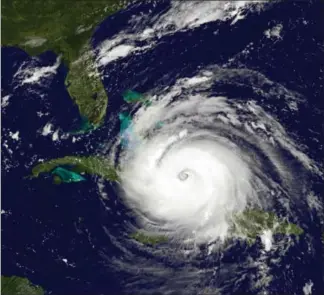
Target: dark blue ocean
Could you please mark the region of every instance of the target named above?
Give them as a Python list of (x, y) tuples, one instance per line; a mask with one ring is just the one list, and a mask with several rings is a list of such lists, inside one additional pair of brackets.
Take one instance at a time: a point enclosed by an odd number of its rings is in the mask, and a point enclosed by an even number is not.
[[(63, 132), (69, 132), (81, 123), (77, 107), (69, 96), (64, 84), (68, 69), (64, 64), (60, 65), (54, 77), (47, 84), (19, 85), (15, 76), (20, 66), (32, 59), (25, 51), (14, 47), (2, 47), (1, 66), (2, 71), (1, 84), (2, 97), (9, 95), (8, 105), (2, 108), (2, 211), (2, 275), (15, 275), (29, 278), (33, 283), (41, 285), (49, 294), (66, 295), (132, 294), (133, 290), (125, 290), (123, 283), (127, 279), (125, 273), (110, 268), (106, 258), (123, 255), (103, 230), (107, 226), (117, 239), (124, 237), (123, 226), (124, 215), (115, 212), (128, 212), (116, 194), (116, 185), (105, 181), (105, 187), (110, 199), (104, 204), (111, 209), (107, 211), (100, 199), (96, 176), (88, 176), (86, 181), (77, 183), (54, 185), (51, 177), (45, 175), (36, 179), (29, 179), (32, 167), (41, 159), (45, 160), (72, 155), (90, 155), (102, 152), (102, 145), (118, 134), (119, 129), (117, 113), (128, 108), (122, 97), (124, 91), (131, 88), (141, 93), (162, 85), (173, 85), (178, 78), (195, 76), (201, 69), (209, 65), (224, 63), (244, 49), (252, 41), (255, 48), (248, 58), (241, 61), (241, 66), (260, 72), (270, 79), (307, 98), (307, 103), (300, 106), (298, 112), (290, 113), (284, 110), (284, 101), (278, 98), (268, 111), (280, 119), (280, 123), (290, 132), (297, 134), (301, 144), (308, 147), (314, 160), (323, 163), (324, 155), (324, 42), (324, 1), (284, 1), (258, 13), (247, 13), (246, 17), (233, 25), (228, 21), (209, 22), (187, 32), (183, 31), (164, 36), (156, 46), (142, 54), (130, 55), (112, 62), (100, 69), (104, 74), (103, 82), (109, 98), (106, 120), (102, 127), (80, 136), (78, 141), (65, 140), (53, 141), (51, 136), (43, 136), (40, 131), (49, 121)], [(269, 294), (282, 295), (303, 294), (302, 288), (310, 279), (313, 283), (312, 294), (319, 295), (324, 294), (324, 247), (319, 239), (323, 228), (316, 213), (306, 211), (300, 218), (316, 241), (313, 246), (317, 255), (308, 255), (306, 260), (296, 259), (300, 252), (307, 252), (307, 244), (302, 241), (295, 247), (290, 248), (283, 261), (273, 272), (274, 279), (269, 287)], [(157, 6), (152, 3), (135, 4), (103, 21), (95, 30), (91, 42), (95, 49), (101, 41), (110, 38), (123, 29), (131, 16), (149, 11), (153, 16), (169, 8), (170, 3), (162, 0)], [(264, 31), (278, 22), (285, 28), (284, 37), (278, 43), (264, 37)], [(225, 84), (218, 92), (231, 93), (233, 97), (249, 97), (253, 92), (243, 86), (229, 89)], [(53, 65), (57, 57), (53, 52), (43, 52), (36, 62), (37, 66)], [(313, 191), (324, 200), (324, 179), (315, 178), (311, 180)], [(257, 290), (251, 290), (247, 283), (242, 283), (239, 290), (226, 289), (227, 294), (256, 294)], [(234, 248), (232, 253), (225, 257), (228, 261), (240, 259), (240, 250)], [(14, 140), (10, 134), (19, 131), (19, 140)], [(262, 97), (254, 97), (262, 107)], [(285, 266), (290, 263), (289, 275)], [(291, 282), (287, 283), (286, 273)], [(46, 115), (40, 116), (39, 111)], [(216, 28), (219, 34), (214, 34)]]

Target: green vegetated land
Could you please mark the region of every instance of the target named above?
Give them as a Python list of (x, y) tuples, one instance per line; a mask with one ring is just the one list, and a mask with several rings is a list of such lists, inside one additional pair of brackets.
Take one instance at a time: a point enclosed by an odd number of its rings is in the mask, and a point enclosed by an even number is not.
[(297, 236), (302, 234), (304, 232), (303, 229), (296, 225), (285, 221), (280, 219), (277, 215), (271, 212), (267, 212), (255, 209), (250, 209), (252, 210), (247, 210), (242, 213), (235, 216), (233, 225), (230, 231), (235, 234), (241, 234), (246, 237), (252, 241), (254, 241), (258, 235), (260, 237), (265, 230), (271, 230), (273, 234), (280, 234), (293, 235)]
[(101, 123), (106, 113), (108, 98), (103, 86), (94, 62), (94, 57), (89, 42), (95, 27), (108, 16), (114, 13), (127, 5), (131, 1), (125, 0), (82, 0), (78, 1), (58, 0), (49, 0), (45, 1), (37, 0), (4, 0), (1, 2), (2, 10), (2, 45), (7, 46), (16, 46), (21, 48), (31, 55), (37, 55), (45, 51), (50, 50), (62, 56), (64, 63), (68, 66), (69, 70), (66, 80), (66, 84), (70, 95), (78, 106), (81, 116), (87, 118), (92, 125), (97, 126)]
[(79, 58), (71, 63), (70, 62), (69, 71), (65, 83), (68, 91), (70, 95), (79, 107), (79, 111), (82, 117), (87, 119), (90, 124), (95, 127), (99, 126), (102, 122), (106, 113), (108, 102), (108, 98), (103, 85), (98, 71), (94, 62), (93, 52), (89, 48), (89, 46), (85, 46), (82, 50)]
[[(66, 157), (54, 159), (44, 162), (38, 164), (32, 168), (32, 177), (38, 177), (42, 173), (54, 173), (56, 176), (61, 178), (61, 181), (64, 181), (64, 176), (61, 175), (65, 175), (68, 180), (72, 177), (73, 178), (80, 181), (85, 179), (78, 179), (78, 175), (68, 175), (68, 171), (71, 171), (78, 174), (83, 173), (91, 175), (97, 175), (107, 180), (112, 181), (118, 181), (118, 175), (116, 170), (107, 159), (97, 156), (77, 157), (79, 156), (66, 156)], [(70, 168), (65, 170), (67, 171), (61, 171), (60, 170), (61, 174), (60, 176), (56, 169), (61, 166)], [(64, 182), (76, 182), (72, 180)], [(58, 181), (57, 177), (57, 179), (53, 181)]]
[(1, 294), (4, 295), (44, 295), (45, 293), (43, 289), (39, 286), (35, 285), (32, 284), (28, 279), (15, 276), (8, 277), (2, 276), (1, 277)]
[[(253, 243), (257, 237), (262, 235), (265, 230), (271, 230), (274, 235), (277, 234), (293, 235), (297, 236), (302, 234), (304, 232), (303, 229), (296, 225), (282, 220), (275, 214), (271, 212), (267, 212), (255, 209), (250, 209), (252, 210), (247, 210), (240, 214), (237, 214), (234, 218), (234, 222), (230, 232), (235, 235), (241, 235), (247, 238), (249, 243)], [(146, 234), (140, 231), (138, 231), (131, 234), (130, 237), (144, 244), (154, 245), (166, 242), (168, 239), (165, 235), (152, 235)]]
[(136, 240), (141, 243), (148, 245), (152, 245), (153, 246), (157, 244), (167, 242), (168, 240), (169, 239), (165, 236), (161, 235), (148, 235), (140, 231), (138, 231), (131, 234), (130, 237)]

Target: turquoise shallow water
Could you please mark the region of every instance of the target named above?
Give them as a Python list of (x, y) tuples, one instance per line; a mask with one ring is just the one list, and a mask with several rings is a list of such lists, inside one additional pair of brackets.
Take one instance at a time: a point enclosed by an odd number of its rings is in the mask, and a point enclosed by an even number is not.
[(85, 178), (79, 174), (61, 167), (56, 167), (51, 173), (60, 177), (62, 181), (67, 183), (84, 181), (87, 179)]

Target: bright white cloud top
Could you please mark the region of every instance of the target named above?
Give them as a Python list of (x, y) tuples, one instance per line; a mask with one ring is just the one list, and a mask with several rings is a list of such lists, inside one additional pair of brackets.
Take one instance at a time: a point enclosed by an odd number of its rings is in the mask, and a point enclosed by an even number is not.
[[(119, 159), (121, 170), (121, 184), (125, 201), (137, 214), (140, 223), (148, 232), (165, 234), (174, 239), (184, 239), (198, 243), (206, 243), (218, 240), (223, 241), (233, 233), (232, 229), (236, 216), (251, 208), (270, 211), (278, 195), (281, 201), (288, 207), (296, 201), (296, 195), (290, 191), (303, 186), (302, 180), (298, 183), (292, 169), (292, 161), (286, 161), (285, 153), (291, 154), (298, 165), (294, 172), (306, 169), (321, 174), (320, 170), (308, 156), (300, 150), (277, 120), (263, 109), (253, 100), (243, 100), (221, 96), (213, 96), (210, 90), (214, 83), (239, 83), (243, 78), (253, 84), (256, 78), (259, 83), (267, 79), (256, 72), (240, 70), (224, 70), (216, 67), (202, 72), (195, 77), (181, 79), (173, 86), (159, 92), (155, 90), (158, 95), (146, 94), (152, 99), (152, 105), (139, 108), (133, 117), (131, 128), (135, 142), (125, 149)], [(285, 98), (288, 107), (291, 93), (280, 85), (273, 83), (271, 92), (286, 93)]]

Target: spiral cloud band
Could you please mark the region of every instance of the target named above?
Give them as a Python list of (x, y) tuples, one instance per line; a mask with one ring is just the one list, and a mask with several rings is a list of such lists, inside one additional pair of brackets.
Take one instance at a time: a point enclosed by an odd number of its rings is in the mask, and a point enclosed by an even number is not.
[[(148, 231), (165, 233), (171, 237), (191, 239), (195, 242), (210, 242), (217, 239), (225, 240), (228, 235), (234, 216), (251, 207), (266, 209), (274, 200), (274, 195), (287, 190), (293, 185), (293, 177), (289, 168), (289, 163), (284, 162), (284, 151), (288, 150), (301, 167), (316, 170), (312, 160), (299, 150), (278, 122), (251, 99), (229, 98), (211, 93), (212, 86), (218, 83), (240, 84), (239, 77), (244, 77), (253, 88), (253, 81), (268, 83), (265, 77), (255, 72), (243, 73), (239, 70), (225, 70), (218, 68), (202, 71), (197, 77), (180, 79), (171, 87), (160, 91), (154, 90), (158, 95), (148, 94), (153, 102), (150, 106), (143, 106), (134, 113), (131, 129), (133, 134), (128, 147), (123, 152), (119, 159), (121, 170), (121, 184), (126, 202), (137, 212), (141, 223)], [(286, 93), (286, 103), (289, 108), (289, 92), (281, 86), (273, 83), (271, 92)], [(279, 179), (280, 186), (273, 178)], [(288, 195), (286, 202), (292, 201)]]

